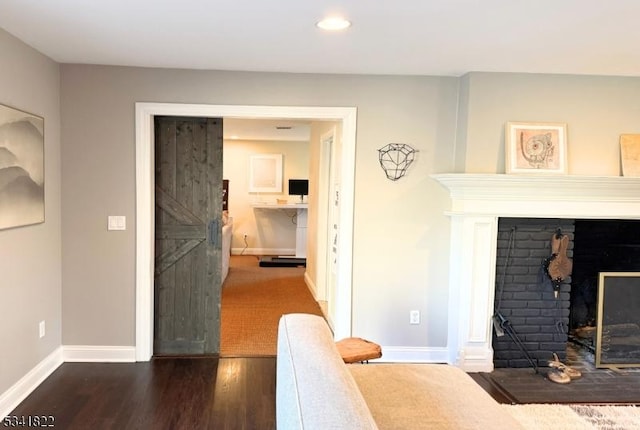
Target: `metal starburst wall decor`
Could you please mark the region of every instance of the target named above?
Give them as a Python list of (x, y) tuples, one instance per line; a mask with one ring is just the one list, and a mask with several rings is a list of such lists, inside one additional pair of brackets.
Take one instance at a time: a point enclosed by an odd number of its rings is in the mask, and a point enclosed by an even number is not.
[(379, 162), (389, 180), (396, 181), (405, 175), (409, 167), (415, 159), (416, 150), (407, 144), (395, 143), (389, 143), (378, 150), (379, 154)]

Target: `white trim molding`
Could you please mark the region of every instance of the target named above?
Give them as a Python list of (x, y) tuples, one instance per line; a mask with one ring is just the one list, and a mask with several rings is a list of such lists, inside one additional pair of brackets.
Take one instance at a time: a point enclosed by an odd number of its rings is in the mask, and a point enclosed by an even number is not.
[(103, 363), (116, 362), (136, 362), (136, 348), (132, 346), (106, 346), (84, 345), (66, 345), (62, 346), (64, 362), (99, 362)]
[[(338, 264), (335, 327), (335, 335), (341, 338), (350, 336), (351, 330), (354, 202), (355, 186), (356, 120), (357, 109), (353, 107), (302, 107), (280, 106), (245, 106), (139, 102), (135, 104), (136, 144), (136, 361), (149, 361), (153, 352), (153, 252), (154, 240), (153, 127), (154, 116), (159, 115), (264, 119), (293, 119), (342, 121), (342, 140), (339, 171), (341, 198), (339, 217), (340, 221), (340, 233), (338, 239)], [(318, 270), (327, 270), (325, 258), (318, 262)]]
[(307, 271), (305, 271), (303, 276), (305, 284), (312, 295), (314, 299), (314, 300), (319, 301), (317, 287), (315, 283)]
[(16, 383), (5, 392), (0, 395), (0, 421), (10, 413), (49, 376), (63, 363), (63, 358), (62, 347), (59, 347), (46, 357)]
[(640, 178), (538, 175), (474, 174), (437, 174), (431, 176), (449, 190), (452, 208), (447, 213), (451, 218), (449, 280), (448, 362), (456, 365), (467, 371), (493, 371), (492, 326), (491, 320), (494, 310), (497, 232), (499, 217), (591, 219), (640, 219)]
[(382, 357), (375, 360), (375, 362), (398, 363), (448, 363), (448, 349), (445, 347), (404, 347), (382, 346)]
[(231, 255), (243, 255), (266, 256), (288, 256), (295, 257), (295, 248), (231, 248)]

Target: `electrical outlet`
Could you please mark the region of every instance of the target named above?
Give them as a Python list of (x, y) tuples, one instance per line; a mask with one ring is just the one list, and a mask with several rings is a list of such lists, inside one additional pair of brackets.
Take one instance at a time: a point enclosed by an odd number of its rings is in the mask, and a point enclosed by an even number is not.
[(45, 322), (44, 320), (39, 323), (39, 337), (42, 338), (45, 336)]
[(418, 310), (411, 310), (410, 313), (410, 324), (420, 324), (420, 311)]

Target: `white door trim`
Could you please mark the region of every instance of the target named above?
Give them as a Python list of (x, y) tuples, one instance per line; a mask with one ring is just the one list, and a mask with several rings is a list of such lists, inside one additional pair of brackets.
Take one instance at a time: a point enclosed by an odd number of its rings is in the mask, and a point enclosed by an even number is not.
[(330, 162), (331, 146), (334, 142), (336, 131), (335, 126), (333, 128), (320, 136), (319, 149), (318, 194), (317, 215), (318, 213), (317, 224), (316, 254), (318, 262), (316, 264), (317, 270), (315, 282), (317, 287), (316, 294), (318, 300), (326, 301), (328, 297), (327, 292), (327, 271), (330, 270), (327, 264), (329, 257), (328, 253), (330, 240), (329, 228), (329, 223), (330, 185), (333, 180)]
[(140, 102), (135, 105), (136, 138), (136, 361), (149, 361), (153, 353), (153, 271), (154, 227), (154, 145), (153, 118), (157, 115), (189, 116), (256, 119), (298, 119), (342, 121), (342, 141), (340, 173), (340, 182), (341, 190), (339, 250), (338, 261), (336, 307), (334, 326), (334, 338), (342, 338), (351, 336), (353, 226), (355, 175), (356, 107), (299, 107), (277, 106), (243, 106), (166, 103), (146, 103)]

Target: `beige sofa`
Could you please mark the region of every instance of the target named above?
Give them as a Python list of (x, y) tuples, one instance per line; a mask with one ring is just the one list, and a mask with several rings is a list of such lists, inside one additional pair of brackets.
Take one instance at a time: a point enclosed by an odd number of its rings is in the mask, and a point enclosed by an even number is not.
[(327, 324), (321, 317), (305, 314), (289, 314), (282, 317), (279, 324), (277, 354), (276, 409), (277, 428), (281, 430), (317, 430), (400, 429), (482, 430), (491, 428), (515, 430), (523, 428), (463, 371), (456, 367), (442, 364), (344, 364), (338, 352)]

